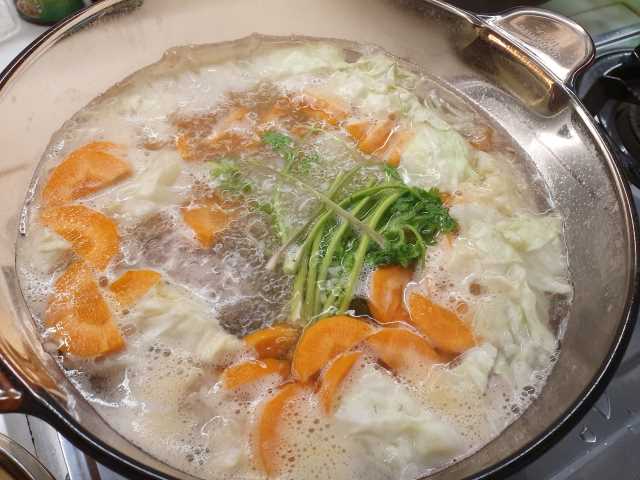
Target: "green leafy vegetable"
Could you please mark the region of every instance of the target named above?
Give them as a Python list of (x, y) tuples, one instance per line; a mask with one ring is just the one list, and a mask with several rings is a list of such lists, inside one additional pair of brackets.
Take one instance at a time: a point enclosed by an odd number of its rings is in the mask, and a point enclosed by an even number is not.
[(251, 192), (254, 188), (251, 182), (247, 180), (240, 170), (238, 166), (234, 160), (226, 158), (222, 158), (219, 162), (212, 163), (211, 174), (212, 177), (218, 180), (220, 189), (233, 194), (246, 194)]
[(315, 152), (311, 153), (307, 153), (297, 146), (292, 138), (280, 132), (274, 131), (267, 131), (261, 137), (264, 144), (271, 147), (273, 151), (281, 155), (284, 160), (283, 172), (288, 172), (294, 170), (298, 173), (305, 174), (309, 172), (313, 164), (317, 164), (320, 159), (319, 155)]
[[(299, 173), (305, 174), (309, 172), (313, 162), (317, 162), (319, 158), (317, 154), (311, 155), (306, 154), (296, 146), (292, 138), (280, 132), (274, 131), (268, 131), (263, 133), (261, 139), (264, 144), (270, 146), (272, 150), (280, 155), (284, 161), (284, 165), (280, 173), (286, 174), (294, 170)], [(280, 198), (280, 178), (278, 178), (278, 182), (274, 185), (272, 197), (273, 213), (275, 221), (275, 228), (280, 238), (284, 241), (288, 234), (287, 222), (285, 221), (286, 215), (282, 208)]]
[(274, 205), (270, 202), (253, 198), (247, 199), (246, 196), (256, 190), (254, 184), (243, 175), (237, 161), (229, 158), (224, 158), (219, 161), (211, 164), (211, 177), (217, 180), (219, 189), (226, 194), (242, 198), (247, 201), (247, 207), (255, 212), (259, 212), (271, 218), (274, 225), (276, 220), (274, 210)]
[(388, 212), (385, 224), (380, 230), (385, 239), (384, 248), (371, 247), (367, 255), (366, 261), (374, 266), (392, 264), (398, 264), (406, 267), (418, 260), (425, 254), (426, 247), (434, 244), (439, 233), (448, 233), (453, 231), (458, 227), (455, 221), (449, 214), (447, 208), (443, 206), (439, 193), (436, 189), (428, 190), (412, 188), (400, 195)]
[[(283, 243), (270, 259), (267, 264), (267, 269), (274, 270), (281, 257), (289, 247), (291, 247), (306, 230), (311, 227), (317, 217), (321, 215), (324, 211), (324, 207), (320, 206), (314, 213), (308, 221), (303, 226), (299, 228), (291, 235), (287, 241)], [(355, 174), (359, 168), (355, 168), (347, 172), (339, 174), (331, 185), (327, 193), (328, 197), (333, 200), (338, 193), (344, 186)]]
[[(340, 191), (349, 183), (357, 169), (338, 175), (327, 192), (320, 192), (300, 176), (309, 170), (319, 159), (316, 154), (308, 154), (298, 147), (292, 138), (280, 132), (269, 131), (262, 134), (262, 142), (282, 157), (284, 164), (280, 170), (248, 159), (243, 159), (244, 165), (271, 172), (277, 179), (270, 201), (253, 201), (252, 208), (271, 216), (274, 228), (281, 238), (281, 245), (266, 265), (273, 270), (287, 251), (295, 250), (294, 258), (287, 262), (287, 272), (295, 275), (291, 307), (292, 320), (306, 323), (325, 315), (343, 312), (349, 308), (364, 265), (400, 265), (407, 267), (423, 259), (427, 248), (436, 243), (438, 235), (455, 231), (457, 224), (443, 204), (440, 194), (436, 189), (426, 190), (406, 185), (397, 169), (386, 165), (382, 169), (384, 179), (357, 190), (338, 200)], [(289, 235), (286, 226), (286, 211), (281, 207), (280, 186), (283, 181), (308, 192), (320, 201), (320, 205), (305, 224)], [(252, 192), (255, 186), (245, 177), (237, 163), (229, 159), (223, 159), (212, 166), (212, 176), (217, 179), (222, 189), (242, 195)]]
[[(406, 186), (395, 168), (384, 167), (385, 180), (372, 186), (368, 186), (350, 194), (336, 205), (348, 212), (349, 216), (337, 215), (335, 210), (326, 205), (326, 210), (306, 230), (307, 235), (298, 250), (298, 259), (292, 269), (296, 273), (295, 290), (296, 307), (292, 311), (293, 319), (306, 323), (325, 315), (343, 312), (348, 309), (352, 301), (355, 288), (365, 263), (375, 266), (391, 264), (409, 266), (424, 257), (427, 247), (435, 243), (439, 234), (454, 231), (458, 226), (442, 202), (439, 192), (435, 189), (429, 190)], [(371, 230), (385, 239), (382, 243), (371, 243)], [(366, 225), (366, 229), (356, 227), (361, 224)], [(358, 219), (358, 223), (353, 223), (352, 218)]]
[(291, 183), (296, 184), (306, 190), (320, 200), (328, 210), (351, 223), (357, 229), (368, 235), (377, 243), (383, 247), (384, 239), (380, 234), (346, 210), (339, 204), (333, 201), (330, 197), (316, 189), (304, 181), (294, 176), (284, 172), (275, 170), (269, 166), (252, 162), (251, 164), (257, 168), (261, 168), (265, 170), (269, 171)]
[(396, 167), (391, 166), (387, 164), (385, 164), (383, 168), (387, 182), (398, 182), (402, 183), (403, 181), (401, 176)]
[(262, 141), (267, 145), (271, 146), (273, 150), (281, 154), (287, 152), (292, 149), (291, 147), (294, 143), (292, 139), (288, 136), (282, 133), (274, 131), (266, 131), (262, 136)]

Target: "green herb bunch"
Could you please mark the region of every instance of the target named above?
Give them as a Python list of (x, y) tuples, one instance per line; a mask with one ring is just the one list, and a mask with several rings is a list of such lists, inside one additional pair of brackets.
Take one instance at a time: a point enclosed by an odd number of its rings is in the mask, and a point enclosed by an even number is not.
[(438, 191), (434, 189), (428, 191), (420, 188), (409, 188), (398, 197), (389, 210), (382, 223), (383, 227), (379, 230), (385, 240), (383, 249), (373, 245), (366, 256), (367, 262), (375, 266), (393, 264), (401, 265), (407, 267), (414, 262), (420, 260), (426, 252), (426, 247), (435, 243), (438, 234), (451, 232), (456, 229), (456, 222), (449, 214), (447, 208), (443, 205)]
[[(326, 192), (320, 192), (301, 178), (311, 163), (319, 161), (317, 156), (307, 154), (288, 136), (279, 132), (265, 132), (261, 141), (282, 157), (284, 164), (279, 171), (263, 163), (248, 161), (249, 166), (275, 174), (278, 180), (273, 190), (270, 205), (275, 230), (283, 242), (266, 266), (276, 268), (285, 256), (289, 259), (283, 263), (284, 270), (295, 276), (291, 304), (291, 320), (306, 324), (323, 316), (345, 312), (353, 300), (354, 292), (365, 266), (400, 265), (407, 267), (423, 259), (427, 248), (435, 243), (439, 235), (455, 231), (458, 226), (444, 205), (437, 189), (427, 190), (406, 185), (395, 168), (384, 166), (384, 178), (350, 193), (342, 192), (358, 170), (354, 169), (339, 174)], [(282, 181), (303, 189), (318, 199), (321, 204), (304, 225), (290, 234), (286, 229), (279, 194)], [(241, 192), (249, 191), (253, 188), (243, 177), (237, 167), (222, 162), (214, 170), (223, 185)]]
[(291, 316), (305, 323), (326, 315), (346, 312), (353, 299), (354, 290), (366, 265), (375, 266), (395, 264), (407, 267), (424, 258), (427, 246), (435, 244), (438, 234), (451, 232), (457, 228), (456, 222), (448, 213), (436, 189), (428, 190), (412, 187), (393, 179), (361, 189), (349, 195), (337, 203), (384, 238), (382, 245), (372, 241), (371, 236), (355, 228), (346, 220), (325, 211), (310, 228), (298, 251), (297, 261), (292, 266), (296, 275)]

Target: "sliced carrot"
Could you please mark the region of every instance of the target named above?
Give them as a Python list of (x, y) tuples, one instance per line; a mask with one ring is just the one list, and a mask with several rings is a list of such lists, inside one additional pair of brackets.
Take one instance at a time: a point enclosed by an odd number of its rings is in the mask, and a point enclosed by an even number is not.
[(129, 270), (123, 274), (115, 281), (111, 284), (109, 288), (122, 308), (127, 308), (135, 303), (141, 298), (160, 280), (161, 276), (158, 272), (150, 270)]
[(131, 166), (117, 156), (118, 146), (109, 142), (93, 142), (77, 149), (70, 153), (51, 173), (42, 193), (43, 204), (51, 206), (67, 203), (95, 192), (109, 186), (127, 176), (131, 174)]
[(406, 286), (411, 280), (413, 276), (413, 272), (411, 269), (395, 266), (386, 266), (377, 268), (372, 274), (370, 288), (370, 293), (368, 303), (369, 308), (375, 320), (380, 323), (399, 322), (407, 322), (410, 320), (409, 315), (404, 306), (404, 290)]
[(182, 159), (186, 162), (191, 162), (202, 161), (214, 157), (236, 153), (243, 149), (248, 149), (253, 148), (257, 145), (257, 141), (247, 132), (228, 130), (216, 134), (205, 139), (198, 139), (189, 134), (181, 134), (176, 139), (176, 148)]
[(269, 357), (276, 358), (282, 358), (288, 355), (295, 344), (299, 336), (299, 329), (288, 325), (276, 325), (274, 326), (259, 330), (248, 335), (243, 339), (246, 344), (254, 349), (257, 353), (259, 358), (265, 358)]
[(321, 382), (318, 394), (324, 413), (328, 415), (332, 414), (336, 394), (342, 383), (351, 370), (353, 366), (363, 353), (357, 351), (345, 353), (339, 356), (326, 368), (321, 377)]
[(444, 359), (437, 353), (423, 337), (410, 331), (398, 328), (385, 328), (366, 338), (363, 342), (370, 347), (378, 358), (395, 372), (399, 373), (420, 361), (428, 363), (444, 363)]
[(284, 381), (289, 375), (290, 369), (289, 362), (282, 360), (268, 358), (261, 360), (253, 360), (234, 365), (226, 368), (222, 375), (223, 384), (228, 389), (235, 389), (257, 381), (269, 375), (278, 374)]
[(459, 354), (455, 354), (447, 352), (441, 350), (437, 350), (437, 352), (441, 359), (441, 363), (449, 363), (453, 361), (457, 358), (458, 358)]
[(188, 121), (180, 121), (177, 125), (180, 131), (176, 139), (176, 148), (183, 160), (190, 162), (206, 160), (212, 157), (236, 153), (242, 149), (252, 147), (256, 142), (257, 137), (242, 123), (247, 117), (249, 110), (241, 106), (237, 106), (228, 111), (221, 119), (218, 114), (205, 116)]
[(113, 320), (108, 307), (100, 292), (89, 267), (83, 262), (79, 261), (71, 265), (57, 280), (54, 286), (55, 292), (50, 299), (45, 316), (45, 322), (48, 326), (56, 329), (56, 335), (65, 341), (63, 350), (81, 357), (93, 357), (113, 352), (124, 347), (124, 340), (117, 326)]
[(218, 124), (221, 130), (223, 130), (234, 126), (238, 122), (242, 120), (250, 113), (249, 109), (243, 106), (238, 106), (231, 109), (223, 119)]
[(282, 461), (280, 452), (282, 447), (281, 440), (282, 420), (287, 410), (287, 406), (295, 400), (295, 398), (310, 390), (307, 385), (299, 383), (291, 383), (282, 387), (278, 392), (265, 402), (258, 420), (256, 429), (257, 441), (255, 442), (256, 452), (256, 456), (261, 467), (268, 476), (276, 475), (280, 471)]
[(305, 330), (297, 345), (293, 355), (292, 366), (292, 373), (296, 378), (306, 382), (326, 365), (331, 359), (354, 346), (372, 332), (372, 327), (365, 322), (348, 316), (335, 316), (322, 319)]
[(247, 116), (251, 111), (245, 107), (239, 106), (231, 109), (216, 125), (214, 134), (209, 137), (207, 143), (207, 153), (214, 155), (218, 155), (231, 154), (240, 151), (242, 148), (251, 146), (251, 142), (252, 133), (245, 129), (240, 129), (239, 125)]
[(358, 143), (358, 147), (363, 153), (372, 154), (377, 151), (378, 151), (386, 146), (395, 126), (395, 121), (391, 118), (387, 118), (387, 119), (379, 121), (368, 130), (366, 134)]
[(452, 205), (454, 196), (453, 194), (446, 192), (440, 192), (440, 196), (442, 203), (444, 206), (449, 207)]
[(210, 131), (211, 127), (218, 121), (221, 113), (220, 111), (211, 111), (213, 112), (202, 113), (194, 115), (171, 115), (170, 121), (179, 131), (200, 132)]
[(72, 244), (73, 251), (98, 270), (104, 270), (112, 258), (119, 251), (119, 235), (115, 222), (101, 213), (81, 205), (62, 206), (45, 208), (40, 215), (40, 221), (43, 225), (52, 229), (59, 235)]
[(313, 128), (308, 125), (301, 124), (303, 125), (294, 125), (290, 128), (290, 132), (296, 137), (301, 138), (311, 132), (316, 132)]
[(244, 148), (248, 148), (252, 147), (254, 143), (251, 138), (251, 134), (247, 132), (237, 130), (225, 130), (209, 138), (206, 150), (209, 155), (217, 156), (234, 154), (240, 151)]
[(176, 148), (182, 159), (187, 162), (195, 161), (195, 154), (193, 150), (192, 141), (191, 137), (186, 134), (180, 134), (176, 139)]
[(326, 93), (313, 90), (306, 90), (301, 96), (296, 98), (300, 106), (300, 110), (307, 116), (327, 123), (331, 125), (336, 125), (347, 117), (349, 111), (349, 107), (344, 100)]
[(197, 199), (189, 205), (181, 208), (182, 217), (185, 223), (191, 228), (200, 244), (204, 248), (210, 248), (213, 244), (216, 238), (217, 234), (225, 230), (232, 220), (232, 214), (225, 208), (225, 202), (216, 194), (212, 194)]
[(291, 115), (294, 108), (289, 97), (282, 97), (275, 101), (271, 107), (260, 115), (259, 124), (259, 129), (264, 129), (268, 125), (280, 119), (285, 118)]
[(358, 142), (364, 138), (368, 131), (371, 126), (370, 122), (365, 120), (360, 121), (352, 122), (345, 126), (346, 131), (352, 138)]
[(401, 157), (408, 142), (413, 138), (414, 134), (411, 130), (399, 130), (394, 132), (388, 142), (388, 145), (384, 152), (384, 159), (387, 164), (396, 168), (400, 163)]
[(411, 323), (424, 335), (429, 339), (433, 346), (445, 352), (456, 354), (464, 352), (476, 344), (471, 327), (459, 318), (456, 313), (432, 302), (424, 296), (414, 293), (409, 296), (409, 302)]

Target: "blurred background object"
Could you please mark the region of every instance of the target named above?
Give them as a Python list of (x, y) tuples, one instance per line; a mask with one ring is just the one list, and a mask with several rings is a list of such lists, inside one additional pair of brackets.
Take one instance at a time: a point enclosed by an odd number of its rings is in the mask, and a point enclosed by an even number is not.
[(453, 0), (448, 2), (456, 5), (456, 6), (476, 12), (487, 13), (496, 13), (519, 6), (540, 6), (549, 0), (538, 0), (528, 1), (524, 0), (520, 2), (511, 0)]
[(81, 9), (85, 6), (83, 0), (14, 0), (17, 12), (23, 19), (29, 22), (41, 25), (52, 25), (56, 23), (71, 14)]
[(15, 16), (11, 7), (7, 2), (9, 0), (0, 0), (0, 42), (11, 37), (15, 35), (19, 29), (19, 24)]

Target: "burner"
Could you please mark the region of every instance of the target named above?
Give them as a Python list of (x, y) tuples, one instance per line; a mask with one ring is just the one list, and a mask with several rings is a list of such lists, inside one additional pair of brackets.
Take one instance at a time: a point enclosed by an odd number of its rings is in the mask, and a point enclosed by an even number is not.
[(635, 186), (640, 186), (640, 47), (635, 50), (624, 50), (610, 53), (599, 58), (577, 82), (577, 91), (584, 104), (600, 125), (629, 179)]
[(640, 160), (640, 106), (633, 104), (622, 103), (617, 110), (615, 118), (615, 124), (623, 144), (626, 148), (627, 152), (633, 157)]

